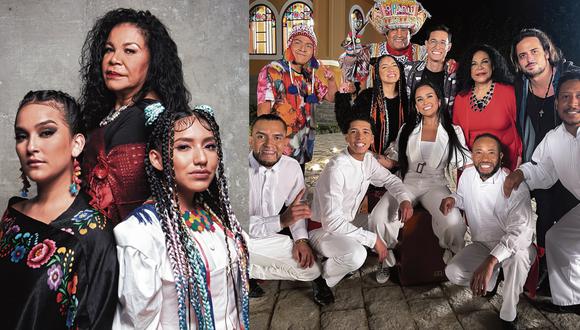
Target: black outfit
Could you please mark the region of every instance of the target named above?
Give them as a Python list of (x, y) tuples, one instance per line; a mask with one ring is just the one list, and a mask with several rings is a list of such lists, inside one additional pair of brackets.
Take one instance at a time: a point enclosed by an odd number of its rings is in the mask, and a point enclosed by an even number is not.
[[(344, 134), (347, 132), (349, 119), (354, 116), (360, 118), (361, 116), (370, 118), (373, 93), (373, 89), (369, 88), (362, 91), (351, 104), (351, 94), (343, 93), (336, 93), (335, 98), (335, 113), (338, 124)], [(371, 149), (377, 153), (384, 154), (390, 143), (396, 140), (400, 126), (403, 124), (399, 122), (400, 95), (392, 99), (382, 98), (386, 105), (388, 120), (388, 126), (384, 128), (384, 124), (379, 120), (375, 120), (371, 118), (374, 128), (374, 145)], [(403, 106), (403, 123), (408, 115), (404, 103)], [(374, 147), (380, 145), (381, 140), (383, 143), (383, 150), (375, 150)]]
[(23, 199), (16, 197), (12, 198), (0, 224), (0, 273), (5, 284), (3, 289), (4, 303), (1, 313), (2, 327), (6, 329), (69, 329), (73, 328), (88, 329), (111, 329), (117, 303), (118, 267), (113, 227), (109, 220), (88, 205), (88, 196), (80, 193), (66, 211), (49, 224), (31, 218), (14, 209), (12, 205)]
[(421, 81), (422, 83), (429, 82), (438, 87), (440, 91), (444, 91), (445, 72), (444, 71), (438, 72), (432, 72), (426, 68), (425, 68), (421, 77)]
[(150, 129), (145, 126), (145, 120), (144, 109), (159, 101), (144, 99), (120, 112), (118, 117), (103, 127), (96, 128), (89, 135), (85, 149), (82, 167), (83, 179), (87, 193), (91, 196), (90, 204), (110, 219), (116, 224), (128, 216), (133, 210), (141, 205), (150, 195), (150, 189), (147, 180), (145, 171), (146, 145)]

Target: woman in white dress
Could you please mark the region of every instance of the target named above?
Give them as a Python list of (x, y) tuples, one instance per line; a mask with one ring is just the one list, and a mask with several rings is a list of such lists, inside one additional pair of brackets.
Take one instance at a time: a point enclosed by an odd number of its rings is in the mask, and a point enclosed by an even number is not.
[[(439, 241), (440, 246), (446, 249), (443, 260), (446, 262), (465, 245), (464, 238), (466, 227), (458, 210), (445, 215), (439, 210), (441, 200), (451, 194), (444, 171), (453, 165), (460, 169), (471, 162), (471, 155), (466, 146), (464, 136), (460, 127), (451, 123), (450, 117), (443, 104), (442, 92), (430, 82), (420, 82), (412, 93), (409, 118), (401, 128), (397, 140), (389, 149), (386, 167), (391, 168), (399, 166), (402, 179), (406, 187), (413, 195), (413, 204), (419, 203), (431, 214), (433, 230)], [(386, 237), (386, 244), (391, 250), (396, 245), (398, 233), (403, 223), (396, 218), (398, 205), (392, 196), (382, 198), (373, 210), (369, 218), (370, 229), (378, 233), (380, 237)], [(388, 268), (394, 265), (394, 256), (390, 250), (389, 257), (377, 273), (377, 280), (381, 282), (388, 277)]]
[(213, 115), (213, 110), (206, 106), (199, 106), (193, 110), (175, 111), (165, 110), (161, 107), (146, 113), (147, 123), (155, 125), (149, 140), (146, 168), (153, 197), (136, 210), (114, 229), (120, 265), (119, 301), (113, 329), (247, 329), (249, 325), (248, 276), (248, 255), (240, 226), (231, 209), (224, 169), (219, 129)]

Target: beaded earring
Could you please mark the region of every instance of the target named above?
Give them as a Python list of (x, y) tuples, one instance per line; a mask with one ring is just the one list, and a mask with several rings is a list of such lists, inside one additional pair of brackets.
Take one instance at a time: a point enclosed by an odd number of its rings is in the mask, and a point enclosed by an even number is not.
[(23, 188), (20, 191), (20, 196), (24, 198), (28, 197), (29, 188), (31, 187), (27, 177), (23, 171), (21, 167), (20, 169), (21, 173), (20, 179), (21, 179), (23, 184)]
[(69, 187), (69, 192), (70, 192), (72, 196), (77, 196), (79, 192), (80, 189), (81, 179), (80, 180), (81, 170), (80, 165), (77, 159), (75, 157), (73, 164), (73, 175), (72, 182)]

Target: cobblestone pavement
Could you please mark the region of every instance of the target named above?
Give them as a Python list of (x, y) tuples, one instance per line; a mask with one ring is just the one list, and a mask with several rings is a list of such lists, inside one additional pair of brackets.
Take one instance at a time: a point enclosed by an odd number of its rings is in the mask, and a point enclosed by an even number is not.
[[(362, 268), (349, 278), (341, 281), (333, 290), (336, 301), (331, 306), (320, 307), (313, 302), (310, 283), (286, 281), (266, 281), (261, 284), (266, 292), (264, 297), (250, 299), (251, 329), (426, 329), (500, 329), (499, 312), (502, 300), (501, 295), (502, 288), (501, 283), (497, 293), (493, 298), (473, 297), (467, 288), (459, 287), (448, 282), (433, 285), (406, 287), (400, 286), (390, 281), (382, 285), (375, 282), (376, 258), (371, 252)], [(518, 307), (518, 329), (580, 329), (580, 316), (573, 314), (553, 314), (537, 310), (522, 294)], [(314, 160), (307, 166), (306, 179), (308, 185), (312, 185), (329, 158), (344, 147), (344, 138), (339, 134), (327, 134), (317, 136)]]

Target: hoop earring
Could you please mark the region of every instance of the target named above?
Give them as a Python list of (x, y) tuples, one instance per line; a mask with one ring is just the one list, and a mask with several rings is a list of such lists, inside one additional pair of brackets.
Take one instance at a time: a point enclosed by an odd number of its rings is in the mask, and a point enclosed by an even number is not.
[(73, 168), (73, 175), (72, 182), (69, 187), (69, 191), (72, 196), (77, 196), (79, 192), (80, 188), (80, 184), (82, 183), (81, 179), (79, 178), (81, 174), (81, 170), (80, 165), (77, 159), (75, 158), (74, 157)]
[(23, 171), (21, 167), (20, 169), (21, 173), (20, 177), (21, 181), (22, 179), (23, 187), (20, 191), (20, 196), (24, 198), (28, 197), (29, 188), (31, 187), (27, 177)]

